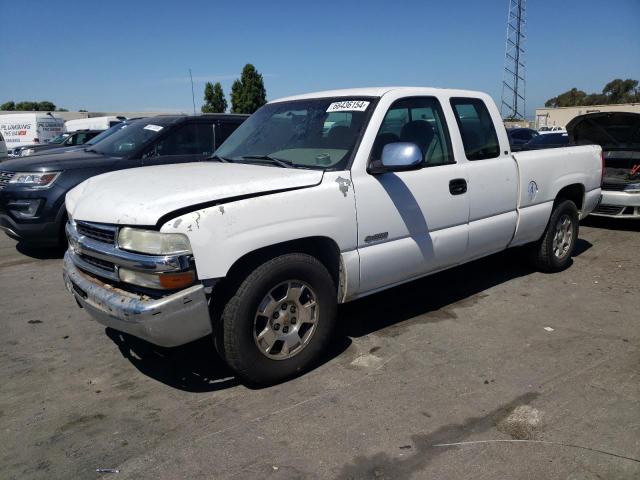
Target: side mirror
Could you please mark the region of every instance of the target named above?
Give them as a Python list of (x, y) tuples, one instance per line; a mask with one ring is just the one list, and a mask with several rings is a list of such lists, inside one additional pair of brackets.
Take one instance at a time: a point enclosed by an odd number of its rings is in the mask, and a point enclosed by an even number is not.
[(381, 160), (372, 162), (369, 168), (369, 172), (373, 174), (379, 174), (387, 172), (403, 171), (419, 169), (423, 161), (423, 154), (417, 144), (408, 142), (395, 142), (385, 145), (382, 151)]

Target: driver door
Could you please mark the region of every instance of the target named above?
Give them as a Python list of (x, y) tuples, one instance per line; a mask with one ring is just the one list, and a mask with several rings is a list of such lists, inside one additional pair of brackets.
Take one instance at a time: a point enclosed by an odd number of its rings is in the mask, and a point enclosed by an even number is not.
[(370, 161), (380, 159), (385, 145), (394, 142), (409, 142), (417, 144), (423, 153), (423, 164), (416, 170), (378, 174), (359, 175), (354, 178), (358, 224), (358, 246), (360, 258), (360, 292), (369, 292), (395, 283), (399, 283), (455, 264), (465, 257), (468, 239), (469, 202), (467, 193), (465, 165), (456, 162), (444, 114), (439, 101), (434, 97), (414, 97), (399, 100), (392, 104), (386, 114), (371, 151)]

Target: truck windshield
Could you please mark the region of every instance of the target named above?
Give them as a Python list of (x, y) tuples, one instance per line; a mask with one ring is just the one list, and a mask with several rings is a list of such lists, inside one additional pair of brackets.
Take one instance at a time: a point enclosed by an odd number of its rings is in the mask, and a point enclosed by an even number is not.
[(350, 98), (340, 97), (280, 102), (265, 105), (240, 126), (216, 151), (214, 156), (224, 160), (241, 163), (264, 164), (288, 167), (340, 170), (346, 168), (369, 118), (370, 113), (374, 107), (374, 98)]
[(166, 126), (162, 122), (152, 119), (143, 119), (123, 126), (105, 138), (91, 146), (90, 150), (109, 156), (126, 156), (135, 151), (156, 137), (163, 131)]
[(70, 136), (71, 135), (67, 133), (63, 133), (55, 137), (48, 142), (48, 143), (53, 144), (60, 144)]

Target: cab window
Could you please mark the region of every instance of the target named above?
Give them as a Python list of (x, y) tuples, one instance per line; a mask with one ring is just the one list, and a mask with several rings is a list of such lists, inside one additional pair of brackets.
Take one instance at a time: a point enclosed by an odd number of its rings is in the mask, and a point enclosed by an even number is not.
[(500, 148), (497, 136), (492, 119), (486, 106), (482, 100), (473, 98), (453, 98), (450, 100), (460, 131), (467, 160), (480, 160), (498, 157), (500, 154)]
[(455, 163), (453, 156), (449, 134), (441, 107), (437, 99), (432, 97), (418, 97), (399, 100), (390, 107), (384, 119), (374, 142), (370, 159), (376, 161), (381, 159), (384, 147), (389, 144), (399, 142), (409, 142), (418, 145), (423, 154), (423, 166), (430, 167)]

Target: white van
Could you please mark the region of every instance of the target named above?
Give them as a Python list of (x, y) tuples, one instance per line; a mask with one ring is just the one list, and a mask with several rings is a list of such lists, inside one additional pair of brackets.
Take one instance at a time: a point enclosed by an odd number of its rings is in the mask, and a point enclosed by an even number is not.
[(120, 116), (105, 116), (101, 117), (93, 117), (70, 120), (65, 123), (65, 132), (73, 132), (79, 130), (105, 130), (125, 120), (127, 118)]
[(4, 138), (7, 147), (11, 152), (14, 148), (22, 146), (46, 142), (63, 132), (64, 123), (63, 119), (54, 117), (52, 113), (28, 113), (0, 115), (0, 132)]

